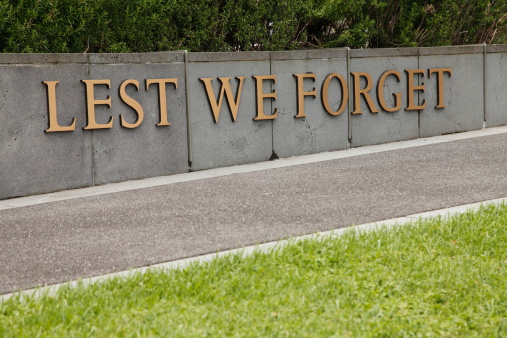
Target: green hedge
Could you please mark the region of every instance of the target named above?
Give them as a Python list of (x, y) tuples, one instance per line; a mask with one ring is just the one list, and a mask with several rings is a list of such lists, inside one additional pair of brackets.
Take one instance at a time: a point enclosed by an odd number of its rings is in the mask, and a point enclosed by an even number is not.
[(141, 52), (174, 50), (205, 51), (272, 50), (304, 49), (348, 46), (352, 48), (410, 46), (427, 46), (482, 43), (500, 43), (506, 41), (506, 25), (507, 1), (434, 0), (430, 1), (351, 0), (138, 0), (0, 0), (0, 52)]

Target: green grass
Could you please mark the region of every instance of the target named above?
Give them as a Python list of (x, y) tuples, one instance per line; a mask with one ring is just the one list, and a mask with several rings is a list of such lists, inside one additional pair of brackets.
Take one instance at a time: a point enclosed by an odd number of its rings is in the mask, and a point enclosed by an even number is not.
[(0, 336), (230, 336), (507, 336), (507, 206), (488, 206), (475, 213), (467, 213), (445, 221), (435, 219), (393, 229), (357, 234), (351, 232), (340, 237), (301, 241), (267, 254), (257, 253), (249, 257), (229, 256), (199, 265), (195, 264), (181, 271), (152, 271), (126, 280), (118, 278), (94, 285), (61, 288), (54, 296), (12, 298), (0, 305)]

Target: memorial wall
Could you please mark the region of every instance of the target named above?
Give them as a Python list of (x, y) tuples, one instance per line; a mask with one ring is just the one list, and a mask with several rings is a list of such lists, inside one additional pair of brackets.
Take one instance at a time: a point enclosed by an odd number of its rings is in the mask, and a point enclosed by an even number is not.
[(340, 49), (276, 52), (208, 53), (171, 52), (138, 54), (0, 54), (0, 199), (44, 193), (103, 184), (269, 160), (273, 159), (466, 131), (507, 124), (507, 45), (446, 47), (360, 50)]

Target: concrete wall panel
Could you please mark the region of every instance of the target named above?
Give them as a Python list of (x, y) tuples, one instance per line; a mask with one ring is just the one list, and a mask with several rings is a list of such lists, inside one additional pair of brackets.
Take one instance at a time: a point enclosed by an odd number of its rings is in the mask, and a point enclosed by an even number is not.
[[(79, 80), (87, 76), (88, 68), (85, 58), (75, 63), (61, 63), (0, 65), (0, 157), (0, 199), (44, 193), (60, 190), (89, 186), (93, 184), (91, 158), (91, 134), (81, 131), (85, 124), (85, 103), (83, 87)], [(56, 87), (58, 122), (63, 126), (71, 125), (74, 117), (76, 118), (76, 130), (72, 132), (44, 133), (48, 126), (47, 88), (41, 81), (61, 81)]]
[[(396, 51), (392, 51), (392, 56), (370, 56), (361, 50), (351, 51), (350, 72), (365, 72), (371, 75), (372, 80), (370, 96), (374, 105), (380, 112), (372, 113), (363, 95), (361, 95), (361, 114), (351, 114), (351, 121), (352, 133), (351, 146), (355, 147), (412, 139), (419, 137), (418, 111), (405, 111), (406, 101), (406, 81), (405, 69), (417, 69), (418, 63), (417, 56), (409, 55), (401, 55)], [(377, 93), (377, 88), (381, 77), (387, 70), (393, 70), (399, 72), (401, 81), (394, 75), (389, 75), (383, 84), (385, 102), (390, 109), (396, 106), (394, 93), (402, 93), (401, 108), (394, 112), (385, 111), (380, 104)], [(365, 77), (361, 77), (360, 89), (366, 88), (366, 81)], [(355, 87), (354, 77), (351, 76), (350, 88), (352, 92)], [(351, 112), (355, 110), (354, 94), (352, 93)], [(413, 48), (406, 51), (414, 52)]]
[[(322, 103), (322, 86), (325, 79), (330, 73), (338, 73), (347, 79), (347, 50), (337, 50), (315, 51), (311, 54), (299, 51), (295, 52), (271, 52), (271, 72), (278, 77), (276, 87), (278, 94), (278, 99), (272, 104), (279, 109), (278, 117), (273, 124), (273, 148), (276, 155), (280, 157), (285, 157), (345, 149), (348, 147), (348, 112), (347, 107), (338, 117), (327, 113)], [(303, 79), (304, 85), (304, 91), (316, 91), (316, 97), (310, 96), (304, 96), (304, 110), (306, 117), (295, 118), (298, 112), (297, 78), (292, 74), (305, 74), (307, 73), (314, 74), (316, 79), (309, 78)], [(338, 110), (343, 100), (338, 80), (334, 79), (329, 84), (329, 103), (334, 111)]]
[[(253, 75), (259, 76), (270, 75), (269, 53), (257, 52), (259, 53), (195, 53), (189, 54), (188, 72), (188, 90), (189, 97), (192, 163), (191, 170), (199, 170), (269, 160), (272, 154), (272, 120), (253, 121), (256, 116), (256, 84)], [(221, 84), (218, 77), (230, 77), (231, 90), (235, 100), (241, 75), (245, 76), (236, 121), (233, 122), (226, 99), (224, 96), (217, 124), (214, 119), (204, 84), (199, 78), (213, 78), (212, 83), (215, 103), (220, 92)], [(272, 114), (271, 99), (265, 99), (264, 104), (264, 110), (266, 114)], [(270, 81), (264, 81), (264, 93), (270, 92)], [(200, 62), (206, 59), (207, 55), (217, 60), (214, 62)], [(234, 58), (240, 57), (239, 61)]]
[[(93, 136), (95, 184), (99, 184), (180, 173), (188, 171), (187, 126), (186, 111), (184, 53), (179, 53), (179, 59), (166, 63), (147, 63), (146, 59), (138, 63), (107, 64), (96, 60), (90, 66), (90, 79), (111, 79), (111, 89), (104, 85), (96, 85), (96, 99), (105, 99), (110, 95), (112, 104), (110, 108), (105, 105), (96, 106), (97, 123), (106, 123), (113, 117), (112, 129), (92, 130)], [(120, 84), (129, 78), (139, 82), (139, 91), (132, 83), (126, 87), (126, 93), (143, 106), (144, 120), (138, 127), (130, 129), (120, 126), (120, 114), (130, 124), (137, 122), (138, 114), (119, 97)], [(171, 84), (164, 85), (167, 101), (167, 119), (171, 126), (156, 126), (160, 121), (159, 84), (151, 84), (147, 90), (146, 79), (173, 79), (177, 79), (178, 89)], [(103, 58), (110, 62), (115, 62), (114, 55), (104, 54)]]
[(480, 129), (483, 127), (484, 115), (483, 82), (483, 59), (482, 48), (468, 47), (466, 48), (452, 48), (455, 53), (466, 52), (473, 52), (475, 48), (477, 53), (460, 54), (444, 53), (438, 55), (440, 51), (451, 51), (451, 48), (443, 48), (421, 49), (421, 54), (419, 62), (419, 69), (425, 69), (444, 68), (448, 67), (452, 68), (452, 76), (444, 74), (444, 98), (445, 108), (435, 108), (438, 102), (438, 82), (436, 73), (430, 79), (427, 74), (421, 81), (425, 83), (426, 89), (425, 93), (420, 93), (419, 98), (421, 105), (424, 99), (427, 107), (420, 113), (420, 136), (425, 137)]
[(487, 46), (488, 53), (486, 56), (485, 82), (486, 88), (485, 98), (486, 102), (486, 127), (502, 126), (507, 124), (507, 46)]

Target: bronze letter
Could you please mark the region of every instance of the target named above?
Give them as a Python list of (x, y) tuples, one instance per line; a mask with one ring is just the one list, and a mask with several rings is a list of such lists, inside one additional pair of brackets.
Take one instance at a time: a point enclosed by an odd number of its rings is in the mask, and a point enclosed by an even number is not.
[(264, 99), (269, 98), (276, 100), (276, 89), (271, 93), (263, 93), (263, 80), (270, 80), (276, 83), (276, 75), (265, 75), (263, 76), (254, 76), (256, 83), (256, 97), (257, 115), (253, 120), (264, 120), (277, 119), (278, 110), (277, 107), (272, 115), (267, 115), (264, 113), (264, 109), (263, 105)]
[[(361, 109), (361, 103), (360, 99), (362, 93), (369, 108), (372, 113), (378, 113), (379, 111), (375, 105), (369, 93), (372, 86), (372, 82), (371, 75), (365, 72), (351, 72), (354, 77), (354, 106), (355, 110), (351, 114), (360, 114), (364, 112)], [(366, 80), (366, 85), (364, 89), (360, 89), (360, 80), (363, 76)]]
[(108, 107), (111, 107), (111, 97), (107, 95), (107, 98), (103, 100), (96, 100), (94, 93), (94, 85), (105, 84), (110, 88), (110, 80), (106, 79), (107, 80), (80, 80), (86, 84), (87, 110), (87, 126), (83, 128), (84, 130), (99, 129), (110, 129), (113, 124), (113, 117), (110, 117), (109, 122), (105, 124), (99, 124), (96, 122), (95, 109), (95, 105), (108, 105)]
[(215, 122), (217, 124), (223, 100), (224, 94), (226, 95), (227, 102), (232, 119), (233, 122), (236, 122), (241, 97), (243, 85), (244, 81), (246, 77), (244, 76), (236, 77), (239, 82), (237, 87), (235, 100), (233, 96), (230, 84), (230, 77), (217, 78), (221, 81), (221, 86), (220, 91), (218, 96), (218, 100), (215, 99), (215, 95), (212, 86), (212, 82), (213, 78), (199, 78), (199, 80), (203, 82), (206, 92), (209, 103), (212, 110), (212, 114)]
[(170, 83), (174, 85), (175, 89), (179, 88), (178, 87), (178, 80), (175, 78), (171, 78), (167, 79), (146, 79), (146, 90), (148, 90), (151, 84), (158, 84), (159, 103), (159, 107), (160, 121), (156, 126), (168, 126), (172, 124), (168, 122), (167, 104), (166, 89), (166, 84)]
[(57, 119), (56, 94), (56, 86), (60, 81), (42, 81), (47, 86), (48, 110), (48, 129), (45, 130), (45, 132), (54, 132), (67, 131), (71, 131), (75, 130), (76, 120), (74, 116), (71, 126), (59, 126)]
[(399, 72), (395, 70), (389, 70), (384, 73), (379, 80), (377, 88), (377, 94), (380, 105), (385, 111), (390, 112), (394, 112), (398, 111), (401, 107), (402, 103), (402, 93), (395, 93), (391, 94), (395, 97), (395, 107), (391, 108), (387, 106), (384, 95), (384, 84), (387, 77), (392, 74), (396, 76), (399, 83), (401, 80), (401, 76)]
[[(346, 107), (348, 101), (348, 97), (349, 93), (347, 84), (345, 80), (339, 73), (333, 73), (328, 75), (324, 81), (321, 94), (322, 98), (322, 102), (325, 109), (327, 113), (334, 116), (338, 116), (343, 112)], [(333, 111), (329, 103), (329, 97), (328, 93), (329, 89), (329, 83), (333, 78), (337, 78), (341, 85), (342, 99), (341, 105), (337, 111)]]
[(293, 74), (297, 79), (297, 96), (298, 100), (297, 104), (298, 108), (298, 112), (296, 116), (295, 117), (297, 118), (302, 117), (306, 117), (306, 115), (304, 109), (304, 100), (305, 96), (311, 96), (316, 97), (317, 95), (315, 88), (314, 87), (312, 91), (306, 92), (304, 90), (304, 79), (307, 78), (311, 78), (315, 83), (316, 77), (316, 75), (312, 73), (313, 74)]
[(414, 100), (414, 91), (420, 91), (424, 92), (425, 90), (425, 86), (424, 81), (421, 85), (417, 86), (414, 85), (414, 74), (421, 74), (424, 78), (424, 75), (425, 71), (421, 69), (416, 69), (412, 70), (405, 70), (406, 73), (407, 71), (408, 77), (408, 106), (404, 109), (408, 111), (411, 110), (416, 110), (425, 109), (426, 105), (426, 104), (425, 100), (423, 100), (421, 105), (415, 105)]
[(120, 87), (119, 91), (120, 97), (122, 101), (135, 110), (138, 116), (136, 123), (131, 124), (125, 121), (124, 117), (120, 113), (121, 126), (127, 128), (135, 128), (139, 126), (142, 122), (144, 117), (144, 112), (142, 106), (136, 101), (129, 96), (127, 94), (125, 89), (127, 85), (132, 84), (139, 90), (139, 81), (130, 79), (123, 82)]
[(429, 69), (428, 72), (429, 73), (428, 78), (434, 73), (438, 74), (437, 80), (438, 96), (438, 102), (437, 106), (434, 107), (436, 108), (444, 108), (446, 107), (444, 103), (444, 91), (443, 76), (446, 71), (449, 75), (449, 77), (452, 76), (452, 69), (450, 68), (439, 68), (437, 69)]

